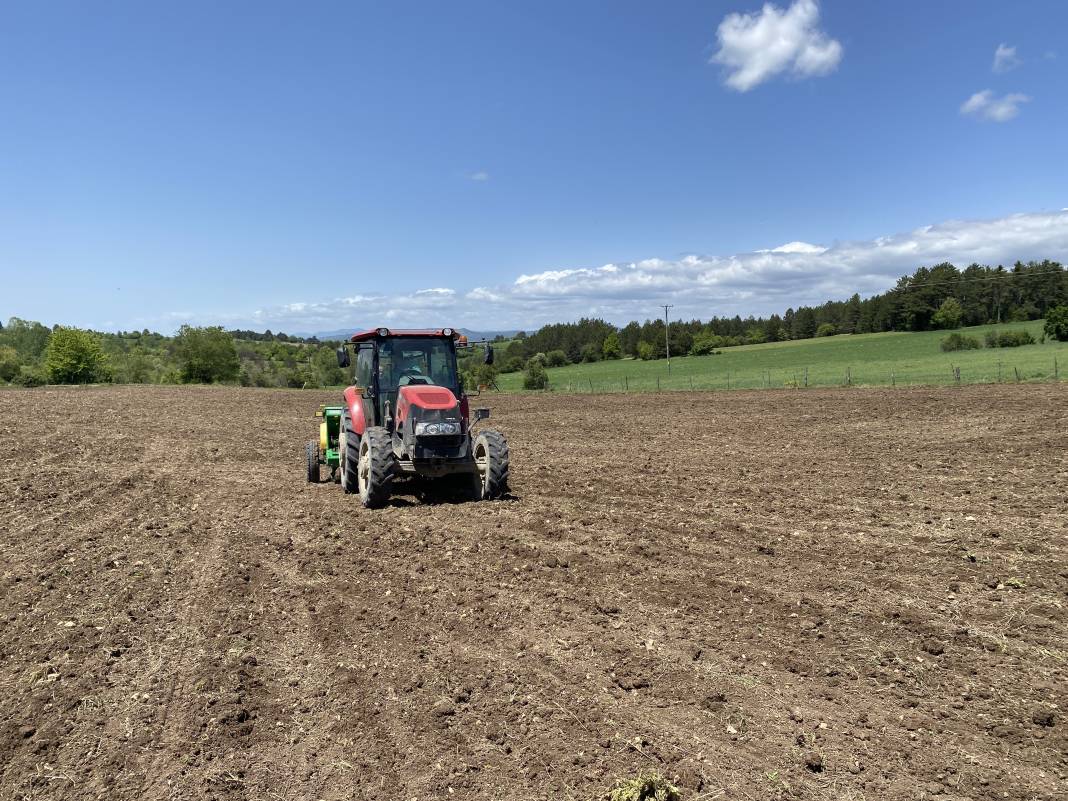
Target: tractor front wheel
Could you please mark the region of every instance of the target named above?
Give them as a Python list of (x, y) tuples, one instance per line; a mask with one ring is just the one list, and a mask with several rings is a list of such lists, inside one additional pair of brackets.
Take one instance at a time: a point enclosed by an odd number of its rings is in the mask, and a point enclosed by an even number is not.
[(496, 430), (485, 430), (478, 434), (473, 446), (473, 454), (478, 471), (477, 497), (482, 500), (495, 500), (504, 496), (508, 491), (509, 469), (509, 451), (505, 437)]
[(366, 508), (377, 508), (384, 506), (391, 496), (395, 467), (395, 458), (389, 433), (384, 427), (369, 427), (360, 440), (358, 468), (358, 487), (361, 500)]
[(358, 482), (357, 478), (359, 457), (360, 437), (352, 428), (350, 413), (347, 410), (343, 412), (339, 435), (339, 466), (340, 480), (344, 494), (355, 494), (358, 490)]
[(310, 483), (319, 483), (320, 479), (320, 460), (319, 447), (317, 442), (313, 440), (307, 443), (306, 448), (307, 481)]

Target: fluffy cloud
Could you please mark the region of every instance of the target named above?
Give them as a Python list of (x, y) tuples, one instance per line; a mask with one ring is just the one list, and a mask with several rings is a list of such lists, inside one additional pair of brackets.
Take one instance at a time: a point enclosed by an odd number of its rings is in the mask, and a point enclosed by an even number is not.
[(1031, 100), (1029, 96), (1017, 93), (1011, 93), (998, 97), (990, 90), (984, 90), (974, 94), (962, 105), (960, 110), (962, 114), (972, 115), (995, 122), (1005, 122), (1012, 119), (1018, 115), (1020, 105)]
[(475, 182), (485, 182), (489, 180), (490, 176), (488, 172), (483, 170), (479, 170), (468, 175), (468, 179)]
[(1021, 61), (1017, 56), (1015, 46), (1011, 47), (1004, 44), (999, 44), (995, 52), (992, 70), (996, 73), (1002, 73), (1010, 71), (1020, 65)]
[(729, 71), (725, 81), (728, 86), (743, 93), (780, 73), (788, 71), (799, 77), (826, 75), (834, 70), (840, 62), (843, 50), (841, 44), (819, 29), (819, 7), (816, 0), (797, 0), (786, 10), (767, 2), (759, 12), (728, 14), (719, 25), (717, 32), (719, 48), (711, 61), (724, 65)]
[(457, 325), (476, 329), (533, 328), (545, 323), (596, 315), (618, 323), (654, 316), (660, 303), (675, 303), (674, 314), (683, 317), (781, 312), (787, 307), (885, 291), (902, 275), (920, 266), (949, 261), (964, 266), (970, 263), (1009, 264), (1018, 259), (1068, 259), (1068, 209), (1052, 212), (1021, 214), (989, 220), (950, 221), (872, 240), (819, 245), (795, 241), (777, 247), (729, 256), (692, 255), (672, 260), (652, 259), (593, 267), (550, 270), (517, 276), (510, 284), (459, 291), (434, 287), (403, 295), (368, 295), (313, 303), (303, 302), (261, 311), (227, 323), (286, 331), (327, 331), (345, 327), (386, 325), (405, 326)]

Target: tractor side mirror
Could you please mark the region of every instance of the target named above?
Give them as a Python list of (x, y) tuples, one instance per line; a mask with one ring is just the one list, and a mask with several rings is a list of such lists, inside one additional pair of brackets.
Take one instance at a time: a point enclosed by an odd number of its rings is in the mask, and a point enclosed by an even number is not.
[(484, 363), (491, 366), (494, 362), (494, 351), (491, 345), (487, 344), (484, 359)]
[(337, 353), (337, 360), (339, 368), (347, 368), (350, 364), (350, 357), (347, 349), (343, 346), (337, 348), (336, 355)]
[(489, 419), (490, 415), (490, 410), (487, 408), (477, 408), (473, 410), (474, 421), (472, 422), (477, 422), (484, 419)]

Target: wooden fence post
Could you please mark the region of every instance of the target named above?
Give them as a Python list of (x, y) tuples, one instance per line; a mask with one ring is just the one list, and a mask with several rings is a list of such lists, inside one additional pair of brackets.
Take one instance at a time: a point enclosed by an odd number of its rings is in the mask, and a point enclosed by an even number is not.
[(892, 386), (896, 386), (896, 379), (895, 372), (892, 368), (891, 371), (891, 378)]
[(807, 388), (809, 385), (809, 370), (807, 366), (806, 365), (804, 376), (804, 386)]
[(1020, 376), (1019, 373), (1018, 368), (1014, 366), (1014, 370), (1016, 378), (1017, 384), (1020, 380)]
[(657, 376), (657, 392), (660, 392), (660, 378), (661, 377)]
[(998, 375), (997, 382), (1001, 384), (1002, 378), (1002, 363), (999, 359), (997, 363), (998, 365)]

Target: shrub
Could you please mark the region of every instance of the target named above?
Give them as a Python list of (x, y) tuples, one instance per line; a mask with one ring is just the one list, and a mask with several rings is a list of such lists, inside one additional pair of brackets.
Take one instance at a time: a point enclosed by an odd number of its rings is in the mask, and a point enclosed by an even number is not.
[(524, 360), (520, 357), (513, 356), (505, 360), (501, 367), (501, 373), (512, 373), (522, 371), (524, 367)]
[(960, 328), (963, 316), (963, 309), (960, 303), (954, 298), (951, 297), (944, 300), (931, 319), (932, 324), (937, 328), (944, 329), (951, 329)]
[(1051, 309), (1047, 312), (1044, 330), (1045, 335), (1059, 341), (1068, 341), (1068, 305), (1061, 305)]
[(1035, 343), (1034, 337), (1029, 332), (1021, 330), (1016, 331), (988, 332), (985, 337), (985, 343), (987, 348), (1001, 348), (1016, 347)]
[(567, 365), (569, 361), (566, 353), (562, 350), (553, 350), (545, 354), (545, 362), (548, 367), (559, 367)]
[(642, 341), (638, 343), (638, 357), (643, 360), (651, 360), (657, 358), (656, 348), (649, 342)]
[(42, 370), (26, 365), (22, 365), (18, 374), (12, 379), (12, 383), (19, 386), (28, 387), (37, 387), (44, 386), (47, 382), (47, 378)]
[(480, 363), (476, 366), (468, 371), (465, 386), (469, 386), (476, 390), (483, 386), (495, 386), (499, 371), (496, 365)]
[(17, 351), (13, 348), (8, 346), (0, 346), (0, 381), (7, 382), (13, 379), (18, 375), (20, 364)]
[(542, 362), (535, 357), (528, 361), (525, 372), (523, 382), (524, 389), (533, 390), (543, 390), (548, 388), (549, 384), (549, 380), (547, 372)]
[(712, 354), (725, 345), (725, 338), (718, 335), (707, 333), (700, 333), (694, 337), (689, 353), (691, 355), (707, 355)]
[(232, 336), (219, 326), (199, 328), (183, 325), (175, 341), (175, 353), (180, 364), (182, 381), (188, 383), (211, 383), (217, 381), (233, 381), (239, 377), (240, 364)]
[(45, 351), (45, 365), (51, 381), (58, 384), (81, 384), (111, 381), (111, 372), (107, 363), (107, 359), (97, 335), (92, 332), (75, 328), (58, 327), (52, 334)]
[(602, 345), (602, 354), (604, 359), (609, 360), (620, 359), (622, 354), (620, 339), (616, 332), (611, 332), (606, 337)]
[(815, 335), (817, 337), (821, 337), (832, 336), (836, 334), (837, 330), (834, 324), (830, 323), (822, 323), (817, 329)]
[(980, 347), (979, 341), (974, 337), (966, 336), (955, 332), (942, 339), (940, 344), (941, 350), (946, 352), (963, 350), (976, 349)]
[(591, 363), (599, 361), (601, 358), (601, 352), (594, 343), (589, 343), (584, 345), (581, 351), (582, 362), (587, 363)]

